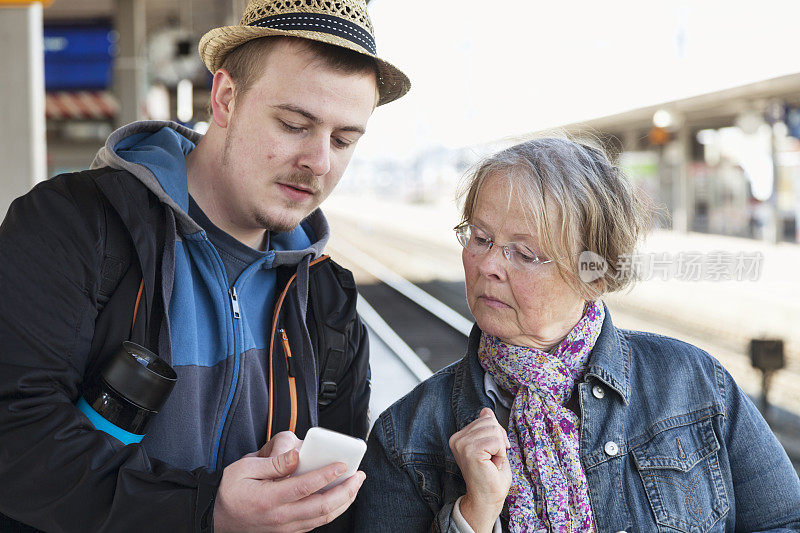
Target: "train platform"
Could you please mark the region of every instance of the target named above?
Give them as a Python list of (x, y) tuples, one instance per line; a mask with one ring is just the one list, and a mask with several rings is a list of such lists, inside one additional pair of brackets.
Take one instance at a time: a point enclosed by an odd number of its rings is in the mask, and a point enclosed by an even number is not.
[(370, 423), (371, 425), (380, 414), (397, 400), (409, 392), (420, 382), (394, 354), (387, 344), (372, 329), (368, 328), (370, 348), (371, 381), (370, 414)]
[[(755, 338), (778, 338), (784, 340), (786, 368), (775, 373), (769, 393), (771, 408), (764, 414), (791, 457), (800, 466), (800, 344), (800, 280), (795, 272), (800, 265), (800, 246), (793, 244), (772, 245), (748, 239), (695, 233), (679, 234), (667, 231), (655, 231), (648, 238), (636, 258), (640, 280), (632, 289), (605, 297), (617, 326), (655, 332), (685, 340), (702, 348), (721, 361), (744, 390), (756, 400), (761, 397), (761, 373), (751, 366), (748, 351), (749, 340)], [(422, 287), (436, 280), (453, 285), (463, 282), (460, 254), (452, 229), (460, 220), (453, 202), (434, 204), (408, 204), (384, 199), (334, 195), (324, 205), (334, 231), (330, 245), (335, 260), (337, 247), (354, 247), (377, 258), (391, 270)], [(470, 320), (462, 301), (459, 310)]]
[(371, 387), (370, 406), (370, 425), (387, 408), (432, 374), (415, 353), (394, 333), (380, 316), (364, 299), (360, 298), (357, 310), (367, 326), (370, 349)]

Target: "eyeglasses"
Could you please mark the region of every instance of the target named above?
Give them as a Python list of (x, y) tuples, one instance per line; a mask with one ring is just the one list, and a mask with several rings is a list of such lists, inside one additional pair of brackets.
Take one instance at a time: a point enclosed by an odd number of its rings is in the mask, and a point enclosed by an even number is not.
[[(454, 228), (458, 241), (465, 249), (474, 254), (479, 255), (485, 254), (497, 243), (482, 229), (474, 225), (464, 222)], [(529, 247), (524, 244), (515, 242), (510, 242), (502, 246), (503, 254), (513, 267), (519, 270), (533, 270), (537, 265), (550, 263), (553, 260), (541, 260)]]

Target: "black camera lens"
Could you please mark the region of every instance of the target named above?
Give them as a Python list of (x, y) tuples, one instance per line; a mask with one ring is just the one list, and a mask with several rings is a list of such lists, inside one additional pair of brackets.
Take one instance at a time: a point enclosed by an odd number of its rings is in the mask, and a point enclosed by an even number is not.
[(140, 441), (144, 435), (147, 424), (160, 410), (171, 392), (177, 379), (174, 369), (162, 359), (142, 346), (126, 341), (118, 351), (113, 354), (100, 370), (100, 377), (87, 390), (83, 398), (78, 402), (78, 406), (90, 419), (96, 428), (114, 436), (126, 444)]

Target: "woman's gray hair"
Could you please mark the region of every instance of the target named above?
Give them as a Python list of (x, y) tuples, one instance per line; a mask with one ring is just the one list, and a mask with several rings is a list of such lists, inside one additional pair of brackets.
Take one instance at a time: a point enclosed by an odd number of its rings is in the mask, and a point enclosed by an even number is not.
[[(635, 253), (638, 243), (651, 228), (653, 208), (649, 198), (629, 182), (618, 167), (612, 163), (603, 149), (564, 138), (546, 137), (520, 143), (488, 157), (464, 180), (459, 196), (463, 198), (462, 221), (471, 222), (482, 185), (489, 176), (504, 177), (510, 186), (509, 203), (514, 197), (524, 205), (532, 235), (538, 238), (542, 253), (555, 263), (563, 279), (587, 299), (595, 299), (604, 293), (621, 290), (633, 281), (635, 272), (624, 263)], [(600, 256), (607, 267), (606, 273), (580, 273), (579, 258), (593, 257), (587, 251)]]

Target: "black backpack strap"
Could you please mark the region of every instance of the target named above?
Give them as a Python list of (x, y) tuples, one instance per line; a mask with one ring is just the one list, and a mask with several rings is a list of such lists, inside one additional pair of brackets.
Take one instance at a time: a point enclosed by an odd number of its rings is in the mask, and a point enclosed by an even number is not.
[(131, 265), (133, 253), (131, 248), (132, 243), (123, 225), (116, 215), (110, 212), (110, 207), (104, 197), (102, 203), (104, 211), (106, 234), (104, 255), (100, 275), (100, 284), (98, 292), (98, 313), (102, 311)]
[(108, 200), (102, 192), (96, 180), (102, 175), (107, 173), (109, 169), (99, 169), (76, 173), (70, 183), (74, 198), (81, 212), (91, 224), (99, 224), (104, 238), (104, 252), (99, 274), (99, 283), (97, 299), (97, 308), (98, 314), (103, 310), (130, 266), (132, 257), (132, 243), (120, 219), (114, 212)]
[(324, 327), (323, 330), (326, 337), (327, 353), (324, 358), (325, 363), (320, 374), (319, 381), (318, 404), (322, 407), (327, 406), (336, 399), (338, 388), (338, 382), (342, 377), (349, 363), (346, 359), (346, 338), (344, 333), (338, 331), (328, 327)]
[(318, 373), (319, 377), (318, 403), (320, 407), (325, 407), (336, 399), (338, 392), (338, 384), (352, 362), (352, 355), (347, 349), (347, 336), (357, 316), (356, 311), (356, 287), (352, 274), (331, 260), (330, 264), (339, 284), (349, 295), (345, 313), (338, 315), (336, 321), (323, 323), (320, 329), (324, 338), (322, 344), (325, 348), (325, 353), (321, 354), (321, 366)]
[[(89, 226), (98, 228), (103, 244), (102, 257), (97, 271), (96, 302), (97, 315), (86, 368), (84, 370), (84, 382), (82, 386), (86, 386), (96, 376), (98, 367), (107, 355), (117, 348), (122, 341), (128, 340), (131, 333), (130, 318), (123, 319), (131, 316), (141, 276), (139, 268), (132, 268), (133, 244), (122, 222), (101, 190), (97, 180), (108, 174), (108, 169), (98, 169), (75, 173), (66, 178), (77, 207)], [(121, 296), (115, 300), (128, 300), (127, 304), (121, 301), (115, 302), (114, 294)], [(130, 286), (124, 290), (119, 289)]]

